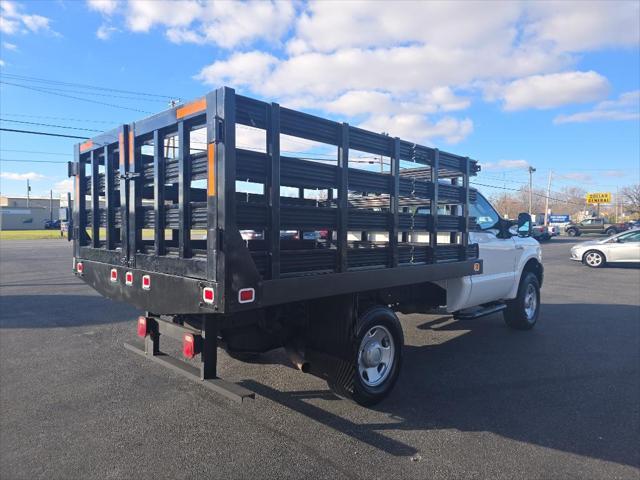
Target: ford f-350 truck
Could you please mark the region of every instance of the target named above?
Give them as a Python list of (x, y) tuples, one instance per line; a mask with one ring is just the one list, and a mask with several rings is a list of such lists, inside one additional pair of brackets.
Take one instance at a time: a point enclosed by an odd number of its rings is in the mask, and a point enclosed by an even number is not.
[[(253, 396), (252, 392), (217, 377), (217, 347), (222, 346), (235, 358), (283, 347), (299, 369), (325, 379), (336, 394), (370, 406), (387, 396), (397, 380), (402, 365), (403, 331), (396, 313), (429, 312), (442, 307), (462, 321), (502, 311), (507, 326), (524, 331), (533, 327), (538, 319), (543, 271), (539, 245), (531, 236), (531, 217), (521, 213), (516, 224), (501, 218), (483, 196), (470, 187), (470, 178), (480, 170), (474, 160), (239, 95), (225, 86), (193, 102), (117, 128), (78, 144), (68, 171), (75, 181), (72, 229), (75, 274), (106, 297), (132, 304), (145, 313), (136, 320), (142, 346), (127, 344), (127, 348), (200, 382), (205, 386), (238, 401)], [(294, 139), (310, 142), (321, 155), (298, 157), (281, 149), (281, 143)], [(180, 341), (185, 361), (168, 355), (159, 349), (166, 339)], [(388, 168), (378, 172), (357, 161), (364, 154), (387, 160)], [(262, 142), (257, 148), (236, 140), (243, 129), (251, 129)]]

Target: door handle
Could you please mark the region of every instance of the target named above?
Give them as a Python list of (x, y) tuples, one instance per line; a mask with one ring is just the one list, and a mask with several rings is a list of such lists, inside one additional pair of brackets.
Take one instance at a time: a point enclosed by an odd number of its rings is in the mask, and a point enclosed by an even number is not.
[(524, 248), (524, 246), (522, 245), (516, 245), (515, 248), (519, 250), (523, 250)]

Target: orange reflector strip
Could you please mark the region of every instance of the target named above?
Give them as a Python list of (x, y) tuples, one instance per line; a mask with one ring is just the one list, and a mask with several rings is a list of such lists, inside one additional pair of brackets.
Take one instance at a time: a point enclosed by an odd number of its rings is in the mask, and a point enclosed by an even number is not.
[(208, 173), (207, 192), (208, 196), (216, 196), (215, 171), (215, 143), (208, 143)]
[(182, 118), (205, 110), (207, 105), (206, 102), (206, 98), (202, 98), (200, 99), (185, 105), (181, 107), (176, 110), (176, 116), (178, 120)]
[(119, 132), (119, 162), (120, 166), (124, 166), (125, 162), (125, 151), (124, 140), (124, 136), (123, 132)]
[(129, 135), (129, 164), (132, 168), (133, 167), (135, 160), (134, 136), (134, 132), (130, 130)]
[(88, 140), (86, 141), (80, 145), (80, 151), (83, 152), (87, 150), (92, 148), (93, 144), (93, 142), (92, 140)]

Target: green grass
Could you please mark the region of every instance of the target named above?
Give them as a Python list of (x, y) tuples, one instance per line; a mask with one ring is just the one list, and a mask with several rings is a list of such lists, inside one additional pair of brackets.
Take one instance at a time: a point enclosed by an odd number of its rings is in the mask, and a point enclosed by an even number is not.
[(61, 239), (60, 230), (0, 230), (0, 240), (26, 240), (49, 239)]

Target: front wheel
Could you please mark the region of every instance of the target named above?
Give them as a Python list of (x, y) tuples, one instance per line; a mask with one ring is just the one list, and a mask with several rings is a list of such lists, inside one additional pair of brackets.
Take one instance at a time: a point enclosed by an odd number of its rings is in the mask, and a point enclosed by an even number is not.
[(570, 229), (566, 232), (568, 236), (573, 237), (578, 236), (578, 233), (576, 229)]
[(607, 230), (605, 232), (607, 236), (612, 236), (618, 233), (615, 228), (611, 228)]
[(601, 268), (606, 264), (606, 260), (604, 256), (600, 251), (594, 250), (590, 250), (585, 253), (583, 257), (583, 263), (590, 267), (595, 268)]
[(401, 324), (393, 311), (386, 307), (378, 306), (369, 310), (357, 320), (355, 336), (353, 344), (354, 350), (350, 355), (353, 363), (342, 368), (335, 372), (327, 379), (329, 387), (338, 395), (352, 400), (363, 406), (371, 406), (377, 404), (389, 394), (398, 379), (402, 361), (402, 352), (404, 341)]
[(529, 330), (535, 326), (539, 314), (540, 302), (540, 285), (537, 276), (531, 272), (526, 272), (523, 277), (519, 285), (517, 298), (507, 303), (507, 308), (503, 311), (504, 321), (510, 327), (519, 330)]

